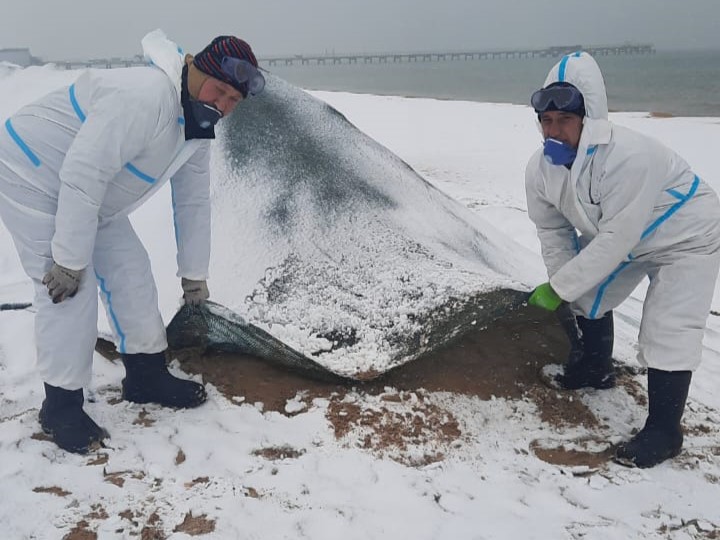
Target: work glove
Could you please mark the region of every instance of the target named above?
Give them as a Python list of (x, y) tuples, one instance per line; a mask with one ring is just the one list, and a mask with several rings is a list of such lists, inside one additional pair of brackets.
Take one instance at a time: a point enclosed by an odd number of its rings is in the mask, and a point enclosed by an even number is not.
[(57, 304), (68, 298), (72, 297), (77, 293), (83, 272), (83, 270), (72, 270), (64, 267), (54, 262), (52, 268), (45, 275), (41, 282), (48, 287), (49, 294), (52, 298), (53, 303)]
[(540, 285), (533, 291), (528, 300), (528, 304), (553, 312), (557, 310), (560, 305), (563, 301), (553, 289), (549, 282), (547, 282)]
[(181, 281), (181, 285), (184, 292), (183, 297), (186, 305), (197, 306), (205, 302), (209, 297), (209, 292), (206, 280), (190, 280), (182, 277)]

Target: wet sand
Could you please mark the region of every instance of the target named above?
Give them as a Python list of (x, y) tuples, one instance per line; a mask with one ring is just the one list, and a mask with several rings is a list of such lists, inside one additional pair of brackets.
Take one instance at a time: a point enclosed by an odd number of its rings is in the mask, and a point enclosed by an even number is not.
[[(394, 369), (373, 380), (364, 382), (343, 379), (330, 375), (325, 379), (310, 377), (307, 372), (299, 372), (247, 355), (185, 349), (170, 351), (169, 358), (176, 358), (186, 373), (200, 375), (233, 402), (261, 403), (264, 411), (274, 411), (291, 416), (301, 411), (288, 410), (285, 405), (301, 393), (306, 404), (319, 397), (330, 400), (327, 416), (339, 438), (356, 428), (372, 422), (377, 435), (375, 445), (396, 446), (404, 444), (423, 431), (433, 431), (446, 442), (460, 436), (459, 426), (450, 412), (449, 420), (438, 422), (439, 417), (448, 418), (448, 411), (435, 411), (425, 398), (431, 392), (448, 392), (478, 397), (484, 401), (492, 398), (525, 399), (534, 403), (542, 420), (558, 427), (580, 425), (591, 429), (599, 424), (592, 412), (576, 396), (576, 392), (560, 391), (545, 384), (540, 375), (542, 368), (549, 364), (562, 364), (568, 353), (568, 341), (555, 315), (532, 307), (523, 307), (486, 327), (465, 335), (449, 344), (407, 364)], [(400, 418), (393, 418), (390, 411), (382, 418), (368, 416), (368, 412), (342, 399), (351, 392), (404, 403), (410, 394), (419, 399), (418, 410), (428, 425), (409, 426)], [(529, 446), (539, 459), (557, 464), (597, 467), (609, 459), (612, 452), (589, 453), (542, 447), (534, 442)], [(99, 343), (98, 350), (107, 357), (112, 356), (106, 341), (104, 347)], [(638, 386), (630, 377), (621, 377), (621, 384)], [(428, 461), (443, 459), (442, 455), (428, 456)]]

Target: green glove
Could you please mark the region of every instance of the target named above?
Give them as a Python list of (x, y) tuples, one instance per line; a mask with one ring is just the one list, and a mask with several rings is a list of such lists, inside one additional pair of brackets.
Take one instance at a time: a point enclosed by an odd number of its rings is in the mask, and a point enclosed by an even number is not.
[(563, 301), (552, 288), (549, 282), (540, 285), (536, 288), (528, 299), (528, 304), (539, 307), (549, 311), (556, 311), (562, 302)]

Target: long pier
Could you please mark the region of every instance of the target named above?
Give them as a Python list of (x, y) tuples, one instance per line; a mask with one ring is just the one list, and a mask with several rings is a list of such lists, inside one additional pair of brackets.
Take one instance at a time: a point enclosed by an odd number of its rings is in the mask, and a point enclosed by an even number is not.
[[(277, 56), (258, 58), (262, 66), (322, 65), (361, 64), (456, 61), (504, 59), (557, 57), (581, 50), (596, 56), (639, 54), (652, 54), (656, 51), (652, 44), (625, 44), (618, 45), (572, 45), (525, 49), (512, 49), (477, 51), (403, 52), (309, 55)], [(80, 61), (58, 61), (54, 63), (67, 69), (129, 67), (147, 65), (141, 54), (130, 58), (93, 59)]]
[(476, 51), (463, 51), (392, 53), (368, 53), (346, 54), (277, 56), (258, 59), (263, 65), (272, 66), (282, 65), (287, 66), (298, 65), (327, 65), (350, 64), (392, 63), (407, 62), (435, 62), (442, 61), (532, 58), (558, 57), (581, 50), (596, 56), (639, 54), (655, 54), (655, 47), (651, 44), (623, 44), (621, 45), (593, 45), (587, 46), (577, 45), (527, 49), (515, 49)]

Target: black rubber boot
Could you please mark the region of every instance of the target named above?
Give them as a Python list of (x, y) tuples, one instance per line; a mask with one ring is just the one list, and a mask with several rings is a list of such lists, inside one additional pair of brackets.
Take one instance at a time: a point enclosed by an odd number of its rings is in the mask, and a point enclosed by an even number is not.
[(164, 352), (149, 354), (122, 354), (122, 360), (126, 370), (126, 376), (122, 382), (122, 396), (125, 400), (138, 403), (156, 403), (164, 406), (178, 408), (192, 408), (198, 406), (206, 401), (207, 396), (203, 385), (193, 381), (180, 379), (170, 374), (166, 366)]
[(69, 452), (84, 454), (88, 452), (93, 444), (98, 443), (103, 439), (109, 437), (108, 433), (90, 418), (83, 409), (84, 398), (82, 389), (70, 391), (44, 383), (46, 397), (42, 404), (39, 415), (40, 424), (44, 432), (52, 437), (53, 441), (61, 448)]
[(566, 322), (563, 325), (570, 339), (571, 351), (567, 362), (564, 367), (564, 372), (556, 377), (556, 381), (561, 388), (572, 390), (588, 387), (599, 389), (608, 389), (614, 387), (616, 382), (612, 359), (612, 353), (614, 338), (613, 314), (611, 310), (601, 318), (593, 320), (578, 316), (574, 318), (579, 332), (579, 339), (571, 333)]
[(616, 461), (624, 465), (646, 468), (652, 467), (679, 454), (683, 444), (683, 435), (680, 423), (684, 410), (692, 375), (692, 371), (665, 371), (649, 368), (648, 373), (648, 390), (649, 412), (645, 425), (631, 440), (619, 446), (615, 454)]

